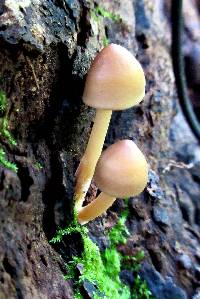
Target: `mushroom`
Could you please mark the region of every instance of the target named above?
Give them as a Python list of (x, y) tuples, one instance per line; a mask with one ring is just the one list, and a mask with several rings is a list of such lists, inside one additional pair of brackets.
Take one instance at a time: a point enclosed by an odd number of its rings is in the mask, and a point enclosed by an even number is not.
[(120, 45), (110, 44), (99, 53), (94, 60), (87, 75), (83, 96), (83, 100), (86, 105), (96, 108), (96, 114), (92, 130), (86, 150), (77, 170), (76, 175), (75, 200), (75, 209), (78, 210), (82, 207), (83, 201), (92, 180), (97, 162), (101, 154), (105, 138), (108, 128), (112, 112), (112, 110), (121, 110), (129, 108), (139, 103), (143, 99), (145, 92), (145, 79), (143, 70), (140, 64), (129, 51)]
[(125, 198), (137, 195), (143, 191), (147, 183), (148, 175), (148, 164), (143, 154), (134, 142), (130, 140), (120, 140), (106, 149), (102, 154), (97, 164), (94, 176), (94, 180), (98, 188), (102, 191), (98, 197), (90, 203), (79, 210), (78, 215), (78, 221), (83, 224), (98, 217), (110, 207), (116, 199), (116, 197)]

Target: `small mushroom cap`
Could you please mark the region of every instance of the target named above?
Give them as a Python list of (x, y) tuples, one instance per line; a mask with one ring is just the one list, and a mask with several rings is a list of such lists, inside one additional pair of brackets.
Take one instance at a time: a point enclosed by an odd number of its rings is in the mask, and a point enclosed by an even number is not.
[(145, 79), (143, 70), (140, 64), (129, 51), (120, 45), (111, 44), (106, 47), (97, 55), (92, 64), (87, 75), (83, 97), (83, 100), (86, 105), (99, 109), (120, 110), (129, 108), (139, 103), (143, 98), (145, 94)]
[(103, 152), (97, 164), (94, 177), (95, 182), (99, 189), (103, 192), (112, 196), (123, 198), (136, 195), (143, 191), (147, 183), (148, 175), (148, 167), (147, 162), (143, 154), (134, 142), (130, 140), (121, 140), (110, 146)]

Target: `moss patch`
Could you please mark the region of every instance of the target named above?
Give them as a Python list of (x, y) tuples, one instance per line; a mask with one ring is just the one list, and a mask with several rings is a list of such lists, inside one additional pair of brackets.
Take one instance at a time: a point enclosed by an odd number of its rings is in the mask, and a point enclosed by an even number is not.
[(101, 17), (110, 19), (115, 22), (119, 22), (121, 19), (121, 17), (120, 16), (109, 11), (103, 7), (102, 6), (98, 6), (93, 9), (95, 10), (92, 10), (92, 16), (94, 20), (98, 22), (99, 21)]
[(12, 170), (17, 173), (18, 169), (16, 165), (13, 163), (7, 160), (6, 155), (3, 149), (0, 147), (0, 164), (9, 169)]
[[(9, 123), (7, 117), (7, 113), (6, 113), (8, 105), (5, 93), (1, 90), (0, 91), (0, 136), (11, 146), (16, 146), (17, 144), (17, 143), (11, 134), (9, 130)], [(0, 143), (0, 164), (9, 169), (15, 172), (17, 172), (18, 169), (15, 163), (13, 163), (7, 160), (5, 152)]]
[[(83, 251), (81, 256), (73, 256), (71, 262), (67, 264), (68, 273), (65, 277), (65, 279), (72, 279), (74, 280), (77, 275), (77, 269), (79, 269), (78, 279), (73, 283), (76, 289), (75, 298), (78, 299), (83, 298), (81, 292), (81, 288), (84, 282), (89, 282), (94, 286), (93, 297), (94, 299), (98, 298), (117, 299), (149, 299), (153, 298), (150, 291), (148, 289), (146, 283), (142, 281), (137, 272), (139, 269), (139, 264), (144, 257), (144, 253), (140, 252), (134, 257), (123, 256), (117, 249), (118, 244), (125, 244), (129, 233), (125, 225), (128, 214), (128, 205), (116, 225), (111, 229), (108, 235), (109, 236), (110, 244), (105, 250), (101, 252), (95, 243), (94, 244), (88, 235), (88, 230), (82, 226), (75, 220), (73, 222), (68, 228), (59, 230), (54, 238), (49, 242), (56, 243), (61, 241), (64, 235), (68, 235), (77, 232), (81, 234), (83, 242)], [(120, 279), (120, 275), (121, 269), (130, 268), (134, 273), (136, 278), (132, 288), (124, 284)]]
[(43, 169), (43, 165), (39, 162), (38, 161), (35, 163), (35, 167), (38, 171), (39, 170)]
[(17, 143), (9, 131), (9, 126), (8, 121), (6, 117), (2, 117), (4, 118), (0, 119), (0, 135), (12, 146), (16, 146), (17, 144)]
[(6, 96), (4, 92), (0, 90), (0, 111), (1, 113), (5, 112), (5, 111), (7, 107), (7, 101)]
[[(97, 23), (101, 22), (106, 18), (114, 22), (119, 22), (121, 21), (121, 17), (120, 16), (109, 11), (103, 7), (101, 6), (96, 6), (91, 12), (91, 17), (92, 21)], [(107, 36), (106, 37), (106, 33), (103, 38), (103, 44), (105, 48), (109, 43), (109, 40)]]

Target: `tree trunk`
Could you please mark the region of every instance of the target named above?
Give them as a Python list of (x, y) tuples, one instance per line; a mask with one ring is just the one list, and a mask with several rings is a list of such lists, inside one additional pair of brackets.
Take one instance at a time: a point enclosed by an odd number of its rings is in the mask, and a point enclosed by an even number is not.
[[(56, 0), (46, 1), (38, 0), (28, 1), (2, 0), (0, 4), (0, 91), (7, 104), (0, 111), (0, 149), (6, 153), (1, 156), (0, 176), (0, 299), (25, 298), (73, 298), (74, 281), (62, 279), (67, 272), (65, 265), (73, 255), (80, 255), (82, 251), (81, 235), (66, 238), (61, 244), (49, 244), (57, 229), (69, 223), (73, 213), (74, 174), (85, 149), (94, 115), (94, 111), (82, 103), (84, 79), (92, 60), (100, 49), (108, 42), (120, 44), (130, 50), (139, 60), (144, 68), (147, 82), (145, 100), (136, 108), (114, 112), (104, 147), (118, 140), (126, 138), (134, 140), (146, 155), (150, 168), (148, 185), (141, 197), (129, 198), (129, 215), (126, 224), (130, 233), (127, 243), (119, 248), (120, 253), (131, 256), (144, 249), (145, 257), (141, 264), (140, 275), (146, 282), (154, 297), (159, 299), (176, 298), (195, 298), (199, 288), (200, 266), (199, 228), (200, 224), (200, 195), (199, 148), (181, 113), (176, 94), (170, 50), (171, 41), (169, 8), (168, 1), (118, 0), (113, 1), (101, 0), (95, 2), (90, 0)], [(108, 245), (107, 231), (115, 224), (123, 209), (123, 200), (118, 200), (106, 214), (87, 225), (91, 237), (102, 250)], [(90, 201), (96, 196), (96, 186), (92, 184), (86, 200)], [(196, 7), (194, 1), (187, 6), (194, 12)], [(13, 135), (17, 144), (11, 140)], [(4, 132), (12, 132), (12, 136)]]

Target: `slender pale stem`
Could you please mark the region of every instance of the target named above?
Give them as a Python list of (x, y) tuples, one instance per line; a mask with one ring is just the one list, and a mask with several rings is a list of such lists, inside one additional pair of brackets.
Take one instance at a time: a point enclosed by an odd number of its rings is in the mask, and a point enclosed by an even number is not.
[(84, 199), (92, 180), (97, 162), (101, 154), (106, 135), (111, 117), (112, 113), (112, 110), (97, 110), (92, 130), (86, 150), (84, 155), (77, 170), (76, 175), (75, 199), (75, 208), (78, 212), (81, 209)]
[(81, 208), (79, 212), (78, 213), (78, 220), (81, 225), (85, 224), (91, 220), (92, 220), (101, 215), (110, 207), (111, 207), (113, 203), (116, 199), (116, 197), (113, 197), (105, 193), (101, 192), (99, 196), (94, 200), (86, 206)]

